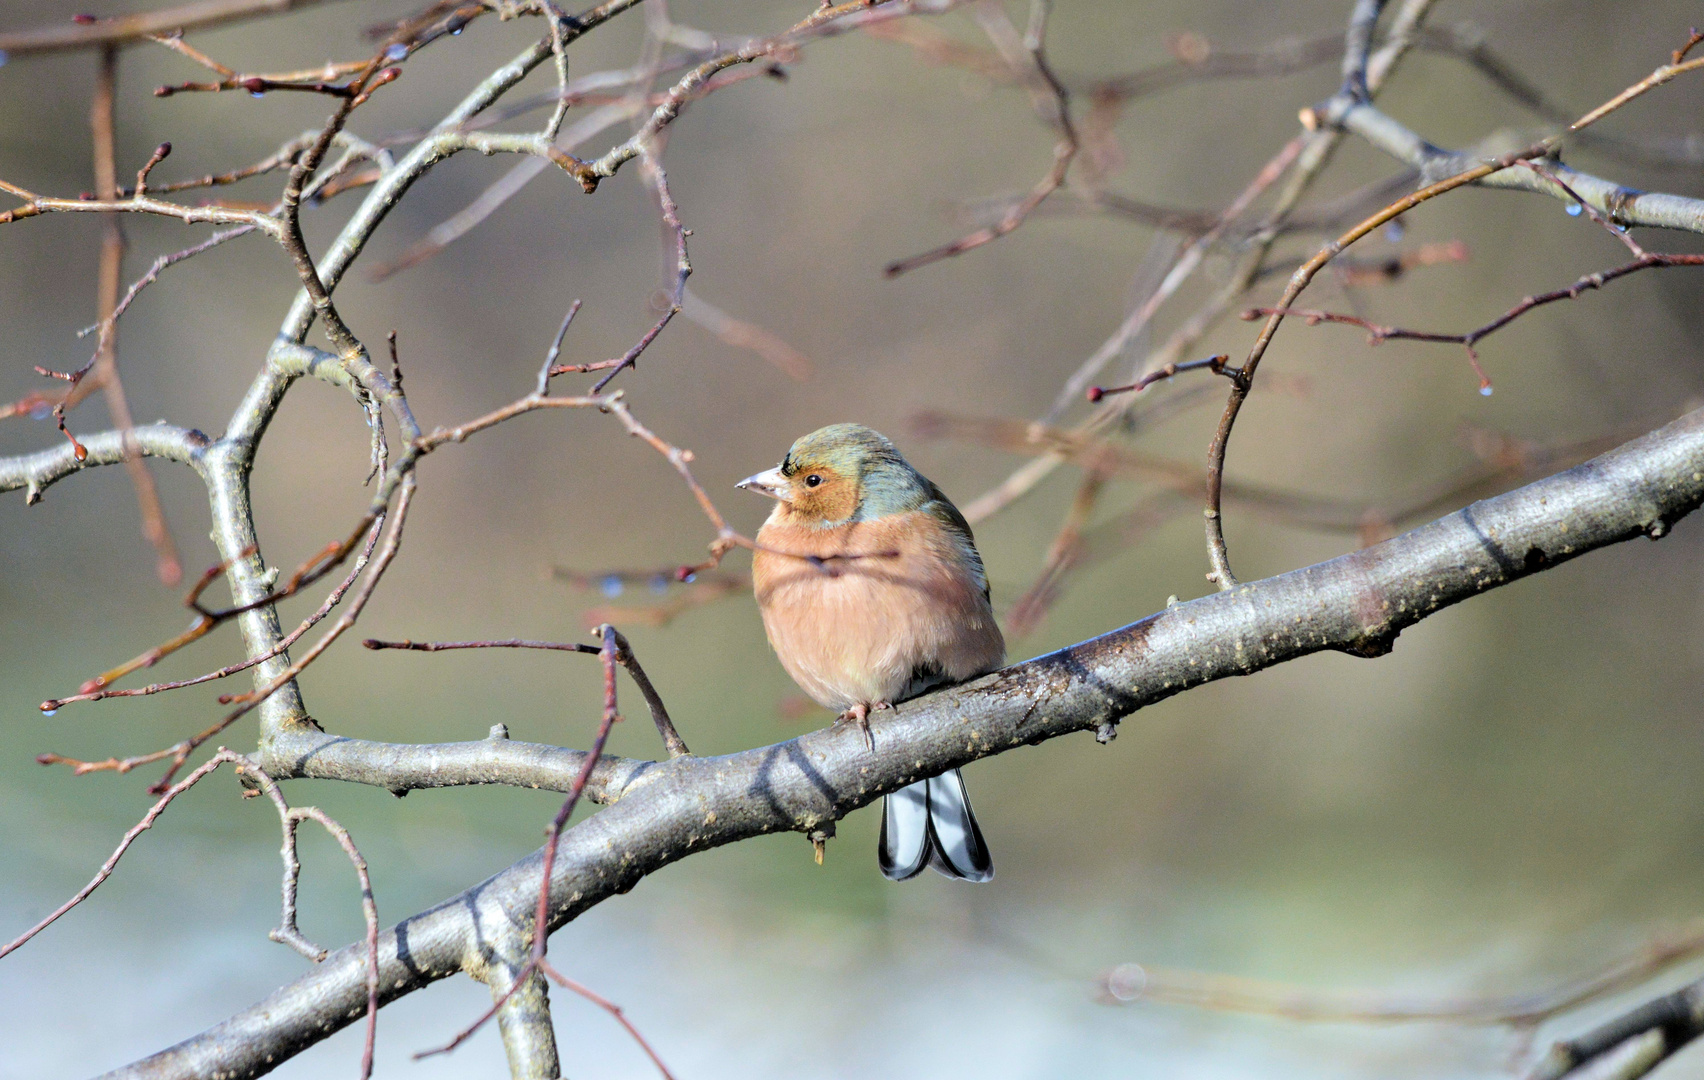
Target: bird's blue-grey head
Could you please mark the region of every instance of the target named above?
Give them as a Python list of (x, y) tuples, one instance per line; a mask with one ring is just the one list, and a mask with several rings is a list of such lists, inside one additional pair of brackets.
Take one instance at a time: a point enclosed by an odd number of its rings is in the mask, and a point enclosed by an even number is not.
[(779, 466), (748, 478), (737, 485), (786, 502), (794, 514), (805, 521), (826, 526), (884, 517), (921, 508), (935, 497), (934, 487), (909, 464), (889, 439), (864, 425), (846, 423), (827, 426), (796, 440)]

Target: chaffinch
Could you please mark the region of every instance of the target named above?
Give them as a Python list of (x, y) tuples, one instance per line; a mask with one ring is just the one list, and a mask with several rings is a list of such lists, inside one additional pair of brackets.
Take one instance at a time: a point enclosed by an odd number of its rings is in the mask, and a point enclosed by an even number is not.
[[(912, 467), (886, 437), (859, 424), (836, 424), (797, 439), (780, 465), (736, 485), (778, 500), (758, 534), (753, 564), (754, 590), (769, 640), (786, 671), (810, 697), (868, 731), (868, 714), (943, 684), (960, 682), (1002, 666), (1006, 646), (991, 609), (986, 574), (967, 521), (941, 491)], [(913, 877), (927, 865), (952, 878), (981, 882), (993, 878), (993, 866), (957, 768), (914, 784), (885, 798), (878, 860), (885, 876), (898, 881)]]

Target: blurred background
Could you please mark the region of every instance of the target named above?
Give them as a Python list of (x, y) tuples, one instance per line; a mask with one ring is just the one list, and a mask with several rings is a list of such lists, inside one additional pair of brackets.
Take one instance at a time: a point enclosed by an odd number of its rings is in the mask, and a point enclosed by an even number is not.
[[(1521, 1064), (1524, 1039), (1501, 1027), (1300, 1023), (1099, 996), (1097, 978), (1128, 962), (1254, 978), (1376, 1001), (1453, 1001), (1547, 989), (1613, 962), (1704, 915), (1699, 681), (1704, 672), (1704, 526), (1689, 518), (1661, 543), (1626, 543), (1428, 618), (1378, 661), (1323, 655), (1189, 693), (1133, 716), (1107, 748), (1083, 735), (1009, 753), (966, 770), (1000, 876), (976, 889), (931, 875), (897, 886), (876, 872), (872, 810), (849, 817), (818, 868), (802, 836), (769, 837), (693, 856), (585, 916), (552, 939), (562, 968), (623, 1005), (679, 1077), (1499, 1076)], [(814, 43), (781, 81), (756, 78), (691, 106), (671, 130), (666, 163), (691, 238), (696, 296), (809, 357), (807, 378), (677, 319), (623, 381), (638, 418), (696, 455), (695, 471), (734, 526), (750, 535), (769, 507), (732, 486), (817, 425), (853, 419), (885, 431), (962, 506), (1028, 460), (1004, 449), (919, 432), (919, 410), (1031, 419), (1124, 317), (1163, 237), (1130, 219), (1053, 210), (994, 244), (889, 281), (881, 267), (962, 234), (964, 201), (1025, 190), (1048, 168), (1053, 140), (1021, 92), (868, 35)], [(1473, 468), (1487, 432), (1547, 447), (1656, 426), (1699, 404), (1700, 272), (1673, 268), (1533, 313), (1480, 346), (1497, 392), (1484, 397), (1458, 348), (1393, 342), (1372, 351), (1354, 328), (1285, 326), (1230, 450), (1232, 477), (1314, 495), (1392, 506)], [(217, 685), (39, 713), (35, 705), (182, 629), (181, 591), (159, 584), (122, 468), (64, 480), (37, 507), (0, 497), (0, 911), (8, 939), (81, 887), (147, 805), (152, 771), (79, 777), (33, 764), (43, 750), (89, 759), (155, 750), (218, 716)], [(665, 460), (595, 413), (532, 414), (427, 459), (402, 554), (353, 636), (584, 638), (590, 608), (674, 600), (603, 573), (697, 562), (713, 532)], [(73, 1076), (115, 1067), (200, 1031), (301, 973), (305, 961), (265, 938), (278, 919), (277, 819), (219, 775), (175, 804), (92, 899), (0, 966), (0, 1077)], [(375, 283), (357, 267), (337, 295), (344, 315), (371, 346), (395, 328), (414, 409), (428, 427), (467, 419), (525, 393), (569, 301), (583, 299), (564, 357), (579, 363), (620, 355), (653, 320), (661, 250), (656, 214), (632, 166), (589, 196), (553, 169), (438, 257)], [(380, 740), (461, 740), (503, 721), (516, 738), (585, 746), (601, 695), (595, 660), (554, 654), (370, 654), (349, 639), (304, 676), (307, 707), (331, 731)], [(1460, 239), (1470, 258), (1353, 290), (1322, 277), (1309, 302), (1399, 325), (1464, 331), (1535, 292), (1625, 260), (1615, 239), (1546, 197), (1468, 190), (1428, 204), (1363, 247), (1371, 259)], [(295, 293), (293, 270), (273, 245), (251, 237), (167, 271), (122, 321), (119, 359), (135, 416), (221, 431)], [(497, 788), (412, 793), (297, 781), (288, 794), (335, 814), (366, 852), (386, 924), (455, 893), (534, 849), (559, 796)], [(1216, 212), (1296, 130), (1296, 111), (1335, 89), (1336, 61), (1277, 79), (1191, 83), (1131, 103), (1115, 129), (1126, 160), (1108, 190), (1166, 206)], [(737, 752), (822, 726), (772, 656), (746, 592), (653, 624), (618, 618), (696, 753)], [(1592, 107), (1664, 61), (1700, 16), (1691, 3), (1446, 0), (1431, 24), (1467, 24), (1571, 113)], [(1073, 87), (1167, 62), (1186, 32), (1227, 53), (1342, 32), (1345, 0), (1253, 4), (1062, 0), (1047, 39), (1053, 64)], [(345, 393), (300, 383), (266, 436), (253, 483), (264, 556), (287, 569), (346, 531), (365, 505), (366, 429)], [(175, 180), (259, 159), (330, 111), (311, 94), (150, 96), (153, 86), (206, 77), (180, 55), (145, 45), (123, 52), (118, 111), (120, 177), (167, 138), (176, 150), (155, 176)], [(43, 388), (31, 365), (73, 369), (87, 358), (100, 220), (68, 214), (0, 231), (0, 401)], [(1010, 650), (1018, 660), (1112, 629), (1208, 589), (1199, 517), (1191, 505), (1070, 578), (1057, 605)], [(86, 119), (94, 56), (15, 57), (0, 70), (0, 177), (41, 193), (91, 188)], [(537, 21), (485, 19), (419, 53), (355, 125), (375, 139), (423, 126), (540, 32)], [(1436, 143), (1453, 147), (1542, 123), (1456, 59), (1421, 51), (1408, 57), (1380, 103)], [(238, 70), (274, 70), (366, 56), (363, 27), (410, 13), (410, 3), (370, 0), (190, 36)], [(505, 1076), (493, 1030), (446, 1058), (409, 1061), (480, 1013), (485, 988), (457, 978), (401, 1001), (379, 1017), (380, 1075)], [(1033, 581), (1081, 476), (1066, 469), (977, 529), (1000, 609)], [(393, 260), (514, 165), (464, 154), (434, 171), (378, 231), (365, 266)], [(1358, 540), (1232, 511), (1227, 529), (1237, 570), (1252, 579), (1350, 551)], [(556, 993), (564, 1070), (582, 1077), (648, 1077), (654, 1070), (606, 1014)], [(305, 832), (303, 931), (334, 948), (361, 934), (353, 875), (330, 841)], [(674, 20), (724, 37), (773, 33), (804, 15), (807, 2), (673, 0)], [(1696, 136), (1704, 83), (1688, 75), (1604, 122), (1619, 136)], [(153, 465), (189, 578), (213, 562), (203, 489), (187, 469)], [(1142, 451), (1200, 464), (1222, 401), (1222, 387), (1131, 436)], [(1583, 147), (1569, 162), (1634, 186), (1704, 196), (1699, 168), (1632, 163)], [(575, 75), (634, 63), (644, 23), (635, 11), (572, 46)], [(1392, 161), (1350, 138), (1308, 204), (1395, 173)], [(1702, 958), (1538, 1029), (1536, 1046), (1704, 970)], [(126, 281), (205, 229), (130, 219)], [(361, 1035), (352, 1027), (278, 1070), (300, 1078), (355, 1070)], [(229, 626), (146, 674), (182, 678), (241, 658)], [(1162, 312), (1150, 343), (1163, 340), (1229, 272), (1222, 257)], [(0, 422), (0, 454), (55, 444), (51, 418)], [(70, 10), (53, 0), (9, 0), (3, 30), (57, 23)], [(309, 241), (323, 246), (359, 195), (308, 212)], [(1195, 351), (1245, 353), (1254, 328), (1229, 319)], [(1112, 521), (1150, 492), (1115, 478), (1094, 519)], [(654, 756), (654, 734), (638, 719), (616, 732), (614, 752)], [(926, 24), (971, 44), (987, 43), (961, 13)], [(74, 431), (109, 426), (94, 400), (70, 416)], [(1700, 251), (1697, 237), (1650, 234), (1653, 250)], [(239, 198), (274, 200), (277, 177), (236, 188)], [(1663, 1074), (1704, 1076), (1696, 1047)], [(101, 17), (155, 5), (84, 0)], [(287, 627), (319, 602), (304, 596), (282, 610)], [(515, 96), (552, 90), (547, 64)], [(252, 717), (224, 740), (252, 746)]]

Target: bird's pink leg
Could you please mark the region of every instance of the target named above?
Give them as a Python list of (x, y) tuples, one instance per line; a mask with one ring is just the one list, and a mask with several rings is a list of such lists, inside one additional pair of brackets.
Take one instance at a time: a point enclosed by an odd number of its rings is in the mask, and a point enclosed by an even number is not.
[(863, 733), (867, 747), (872, 753), (875, 749), (873, 735), (869, 723), (868, 714), (872, 709), (877, 710), (892, 709), (892, 703), (882, 702), (874, 704), (859, 703), (842, 712), (838, 718), (838, 722), (854, 722)]

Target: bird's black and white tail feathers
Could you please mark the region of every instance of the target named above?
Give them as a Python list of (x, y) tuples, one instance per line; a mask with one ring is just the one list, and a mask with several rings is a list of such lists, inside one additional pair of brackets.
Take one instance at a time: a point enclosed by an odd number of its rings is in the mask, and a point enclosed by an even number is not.
[[(929, 865), (950, 878), (980, 883), (992, 880), (994, 873), (992, 859), (971, 807), (960, 771), (955, 768), (942, 775), (918, 782), (885, 797), (878, 850), (879, 865), (884, 875), (893, 881), (909, 880)], [(951, 681), (933, 664), (918, 666), (899, 701), (907, 700)]]
[(895, 881), (910, 879), (929, 866), (948, 877), (973, 882), (991, 881), (995, 869), (968, 799), (959, 769), (953, 769), (939, 776), (915, 783), (885, 798), (879, 845), (879, 864), (885, 876)]

